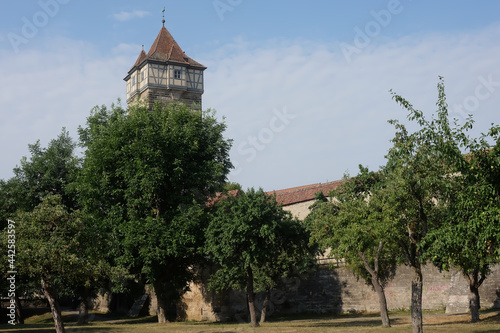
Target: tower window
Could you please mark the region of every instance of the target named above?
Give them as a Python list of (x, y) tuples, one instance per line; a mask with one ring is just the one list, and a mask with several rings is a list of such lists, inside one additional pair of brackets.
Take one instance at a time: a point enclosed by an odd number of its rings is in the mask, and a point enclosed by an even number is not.
[(174, 78), (177, 79), (181, 79), (181, 70), (174, 70)]

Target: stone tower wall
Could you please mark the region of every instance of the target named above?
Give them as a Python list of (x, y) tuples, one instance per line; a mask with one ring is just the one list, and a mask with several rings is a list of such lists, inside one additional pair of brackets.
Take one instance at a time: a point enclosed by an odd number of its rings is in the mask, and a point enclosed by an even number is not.
[(167, 104), (175, 101), (179, 101), (183, 103), (192, 108), (201, 109), (202, 96), (201, 93), (197, 93), (188, 91), (167, 89), (165, 88), (153, 87), (149, 87), (139, 94), (132, 99), (130, 104), (133, 104), (136, 99), (145, 100), (148, 104), (148, 108), (151, 109), (156, 101)]

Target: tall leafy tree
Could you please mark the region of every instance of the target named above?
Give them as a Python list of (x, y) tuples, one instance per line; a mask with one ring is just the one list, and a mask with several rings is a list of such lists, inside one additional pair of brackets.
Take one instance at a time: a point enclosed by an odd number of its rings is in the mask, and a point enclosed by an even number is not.
[(156, 105), (151, 112), (146, 106), (138, 104), (125, 110), (118, 106), (95, 108), (87, 120), (87, 126), (80, 129), (81, 142), (86, 149), (82, 172), (79, 178), (79, 188), (82, 205), (86, 212), (101, 222), (102, 227), (113, 241), (106, 256), (115, 259), (116, 264), (126, 267), (143, 281), (153, 285), (158, 301), (158, 319), (160, 323), (167, 322), (166, 311), (169, 305), (178, 298), (193, 276), (192, 266), (200, 259), (197, 249), (203, 238), (203, 211), (207, 198), (224, 185), (227, 174), (232, 166), (229, 160), (230, 140), (224, 139), (223, 135), (226, 125), (216, 120), (214, 112), (192, 110), (182, 104)]
[(357, 276), (362, 278), (375, 289), (379, 298), (380, 311), (383, 325), (390, 326), (384, 289), (386, 282), (393, 277), (399, 254), (391, 240), (391, 226), (384, 212), (385, 198), (382, 190), (384, 181), (382, 172), (369, 172), (367, 168), (360, 167), (360, 175), (350, 178), (346, 175), (345, 180), (338, 188), (334, 190), (330, 201), (323, 197), (319, 196), (306, 220), (308, 227), (311, 231), (311, 240), (319, 245), (322, 250), (330, 250), (329, 255), (338, 258), (343, 258), (351, 271)]
[[(210, 277), (209, 288), (215, 290), (246, 290), (252, 327), (259, 326), (255, 309), (255, 291), (259, 289), (267, 291), (267, 295), (280, 279), (292, 270), (296, 266), (310, 253), (307, 246), (308, 236), (304, 227), (277, 203), (275, 197), (267, 195), (261, 188), (257, 191), (250, 189), (234, 197), (229, 197), (219, 203), (206, 231), (206, 243), (205, 252), (215, 263), (219, 265), (219, 269)], [(265, 305), (261, 319), (265, 320)]]
[[(391, 202), (386, 212), (391, 218), (398, 236), (394, 238), (398, 243), (405, 257), (406, 263), (413, 269), (412, 290), (412, 322), (413, 332), (422, 332), (422, 276), (421, 267), (429, 257), (445, 269), (450, 263), (460, 268), (469, 280), (471, 285), (471, 305), (479, 304), (479, 299), (475, 292), (486, 275), (492, 256), (487, 252), (496, 253), (486, 246), (491, 241), (492, 247), (498, 238), (497, 200), (498, 196), (498, 169), (494, 150), (489, 155), (488, 150), (487, 134), (478, 139), (470, 139), (467, 133), (472, 127), (473, 122), (470, 118), (463, 126), (455, 122), (450, 124), (443, 81), (441, 77), (438, 86), (437, 114), (429, 120), (409, 102), (399, 95), (393, 93), (393, 99), (408, 111), (408, 119), (416, 124), (418, 128), (415, 132), (409, 133), (404, 125), (394, 120), (390, 121), (396, 128), (394, 144), (387, 156), (388, 160), (386, 170), (390, 172), (388, 187)], [(488, 136), (498, 142), (498, 127), (493, 126)], [(478, 174), (474, 171), (477, 166), (482, 170)], [(486, 179), (480, 180), (483, 175)]]

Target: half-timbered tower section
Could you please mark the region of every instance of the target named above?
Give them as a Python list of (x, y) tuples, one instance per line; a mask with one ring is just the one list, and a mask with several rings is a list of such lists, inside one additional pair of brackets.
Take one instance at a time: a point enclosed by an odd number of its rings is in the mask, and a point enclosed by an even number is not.
[(147, 54), (142, 50), (135, 63), (124, 79), (126, 81), (127, 99), (127, 104), (135, 103), (138, 99), (145, 100), (151, 109), (156, 101), (163, 103), (168, 103), (174, 101), (179, 101), (184, 103), (193, 108), (201, 109), (202, 95), (204, 90), (203, 73), (206, 67), (187, 56), (182, 50), (167, 29), (163, 26)]

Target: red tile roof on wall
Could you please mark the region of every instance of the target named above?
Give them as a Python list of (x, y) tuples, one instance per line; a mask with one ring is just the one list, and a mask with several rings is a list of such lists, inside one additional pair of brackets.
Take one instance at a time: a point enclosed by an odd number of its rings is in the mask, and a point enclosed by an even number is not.
[(216, 204), (229, 197), (236, 197), (240, 194), (240, 190), (236, 189), (235, 190), (231, 190), (226, 193), (228, 194), (221, 192), (217, 192), (215, 196), (216, 197), (209, 198), (206, 204), (207, 207), (211, 207)]
[(314, 199), (316, 193), (320, 191), (326, 196), (328, 196), (329, 192), (334, 189), (341, 184), (343, 180), (334, 181), (325, 183), (320, 183), (285, 189), (274, 191), (267, 192), (267, 194), (271, 195), (275, 194), (277, 202), (285, 206), (307, 201)]

